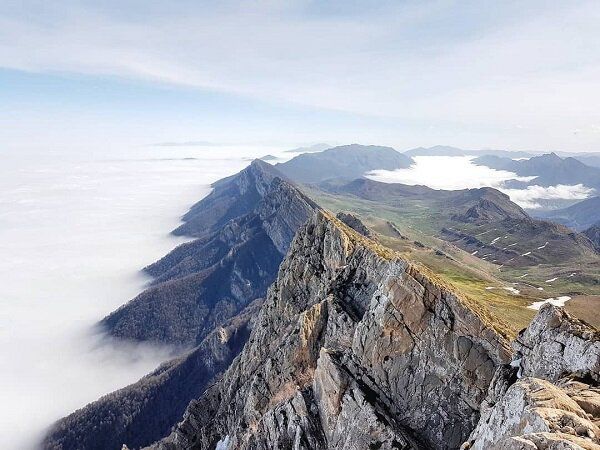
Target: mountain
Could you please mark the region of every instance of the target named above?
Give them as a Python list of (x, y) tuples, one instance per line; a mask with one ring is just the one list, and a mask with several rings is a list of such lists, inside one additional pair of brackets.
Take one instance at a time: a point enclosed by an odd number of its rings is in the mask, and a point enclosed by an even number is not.
[(597, 251), (600, 252), (600, 222), (598, 222), (582, 232), (586, 237), (590, 239)]
[(584, 154), (579, 154), (572, 157), (588, 166), (599, 168), (600, 168), (600, 154), (598, 153), (588, 153)]
[(150, 444), (169, 434), (171, 427), (180, 420), (190, 401), (201, 396), (206, 388), (218, 379), (241, 350), (248, 338), (253, 321), (263, 301), (257, 301), (248, 306), (236, 316), (211, 331), (198, 346), (179, 357), (167, 362), (134, 384), (107, 395), (62, 419), (52, 426), (40, 446), (45, 449), (78, 450), (82, 449), (91, 450), (120, 449), (125, 442), (132, 448), (139, 448)]
[(308, 217), (316, 205), (286, 181), (278, 177), (277, 171), (263, 161), (257, 161), (235, 176), (215, 183), (213, 192), (198, 203), (184, 216), (185, 224), (176, 230), (178, 234), (184, 232), (200, 237), (194, 241), (180, 245), (166, 256), (145, 270), (154, 277), (154, 283), (134, 299), (99, 322), (103, 330), (118, 338), (166, 343), (184, 347), (196, 346), (216, 326), (233, 316), (255, 299), (264, 297), (267, 287), (274, 281), (279, 266), (297, 229)]
[(395, 183), (385, 183), (363, 178), (346, 183), (334, 182), (323, 182), (317, 186), (327, 194), (311, 193), (316, 202), (329, 202), (332, 193), (346, 210), (351, 205), (356, 205), (357, 211), (369, 210), (371, 214), (382, 217), (395, 210), (403, 217), (412, 217), (411, 226), (417, 226), (421, 232), (426, 231), (443, 239), (470, 253), (499, 265), (524, 267), (543, 263), (556, 264), (560, 262), (573, 261), (595, 255), (595, 250), (588, 239), (563, 226), (531, 218), (524, 210), (517, 205), (505, 194), (493, 188), (466, 189), (453, 191), (432, 189), (425, 186), (414, 186)]
[(176, 232), (188, 231), (199, 237), (178, 247), (163, 258), (145, 269), (153, 278), (153, 284), (133, 300), (103, 319), (100, 326), (112, 336), (124, 339), (165, 343), (191, 349), (160, 367), (136, 383), (101, 398), (61, 420), (50, 430), (43, 443), (43, 448), (59, 448), (64, 450), (120, 448), (124, 441), (135, 448), (148, 445), (166, 435), (182, 415), (190, 400), (199, 396), (230, 364), (243, 347), (268, 287), (276, 277), (279, 266), (297, 230), (317, 206), (290, 184), (270, 165), (258, 160), (239, 173), (215, 183), (213, 192), (192, 207), (185, 217), (186, 224)]
[(272, 286), (246, 346), (221, 380), (209, 388), (199, 400), (192, 403), (174, 433), (158, 448), (214, 448), (218, 441), (229, 443), (229, 448), (245, 449), (294, 448), (318, 449), (419, 448), (458, 448), (468, 437), (479, 417), (479, 406), (497, 367), (510, 361), (509, 345), (490, 317), (471, 308), (467, 302), (385, 248), (355, 232), (327, 213), (317, 212), (299, 232), (282, 266), (276, 283)]
[(276, 169), (292, 180), (299, 183), (316, 183), (335, 178), (353, 179), (362, 176), (367, 172), (378, 169), (392, 170), (409, 167), (413, 162), (411, 158), (398, 152), (391, 147), (371, 146), (353, 144), (331, 148), (322, 152), (299, 155), (287, 162), (275, 165)]
[(470, 152), (457, 148), (448, 146), (437, 145), (432, 147), (427, 148), (421, 147), (416, 148), (405, 151), (404, 154), (410, 157), (419, 156), (464, 156)]
[[(510, 347), (503, 325), (483, 307), (439, 283), (432, 275), (402, 260), (398, 255), (348, 228), (328, 213), (319, 210), (298, 233), (254, 325), (247, 344), (223, 376), (190, 406), (171, 434), (151, 447), (160, 450), (230, 448), (263, 450), (277, 448), (347, 450), (378, 449), (435, 449), (596, 448), (599, 434), (597, 427), (600, 373), (600, 333), (551, 305), (543, 306), (529, 328), (521, 333)], [(556, 447), (514, 446), (525, 440), (555, 442)]]
[[(108, 395), (62, 419), (48, 433), (41, 448), (72, 450), (147, 447), (165, 450), (192, 449), (302, 449), (306, 450), (429, 449), (596, 448), (599, 442), (600, 335), (595, 329), (549, 304), (543, 305), (531, 324), (510, 343), (516, 332), (513, 324), (502, 320), (511, 304), (490, 302), (482, 294), (466, 295), (421, 264), (407, 261), (392, 249), (354, 213), (344, 212), (337, 218), (314, 203), (272, 167), (258, 160), (239, 173), (215, 183), (213, 192), (190, 210), (185, 223), (196, 237), (146, 269), (155, 279), (149, 290), (112, 315), (120, 326), (108, 330), (117, 337), (174, 343), (191, 348), (132, 385)], [(491, 188), (441, 192), (422, 186), (388, 185), (363, 178), (347, 183), (329, 181), (305, 190), (314, 198), (343, 200), (343, 205), (359, 205), (365, 217), (372, 212), (418, 217), (426, 231), (450, 225), (491, 248), (508, 231), (533, 246), (553, 232), (567, 242), (570, 233), (562, 226), (531, 219), (505, 195)], [(443, 257), (441, 268), (457, 262)], [(270, 277), (274, 281), (268, 289), (262, 288)]]
[(600, 222), (600, 196), (596, 196), (579, 202), (566, 208), (548, 211), (542, 211), (534, 213), (539, 217), (542, 217), (565, 225), (576, 230), (581, 231), (599, 222)]
[(221, 227), (233, 218), (237, 218), (252, 211), (264, 196), (274, 178), (284, 178), (282, 174), (277, 171), (269, 164), (260, 160), (254, 160), (248, 168), (233, 176), (225, 178), (213, 183), (213, 191), (206, 197), (194, 205), (190, 209), (183, 217), (184, 224), (173, 231), (174, 235), (202, 236)]
[(324, 143), (317, 143), (319, 144), (314, 144), (309, 146), (301, 147), (296, 148), (284, 151), (287, 153), (307, 153), (320, 152), (327, 149), (331, 148), (334, 146)]
[(582, 184), (590, 188), (600, 189), (600, 168), (592, 167), (586, 165), (572, 157), (562, 158), (553, 153), (533, 157), (525, 160), (513, 160), (508, 158), (490, 155), (478, 157), (474, 160), (474, 164), (483, 165), (494, 169), (511, 171), (520, 176), (535, 176), (536, 178), (529, 182), (530, 185), (551, 186), (560, 184), (571, 185)]

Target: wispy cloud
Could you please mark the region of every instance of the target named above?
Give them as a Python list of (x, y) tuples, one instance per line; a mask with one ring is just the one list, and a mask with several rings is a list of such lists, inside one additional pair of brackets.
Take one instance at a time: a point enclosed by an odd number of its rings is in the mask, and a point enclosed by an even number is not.
[(597, 2), (583, 1), (560, 4), (503, 2), (484, 8), (478, 3), (458, 9), (450, 2), (386, 2), (376, 7), (360, 6), (360, 1), (350, 9), (337, 2), (321, 7), (311, 2), (196, 3), (171, 4), (152, 2), (141, 11), (137, 2), (124, 2), (115, 8), (83, 2), (69, 2), (3, 7), (0, 11), (0, 66), (32, 71), (59, 71), (120, 76), (211, 90), (279, 102), (289, 102), (333, 110), (433, 123), (443, 122), (479, 130), (488, 128), (514, 130), (518, 139), (572, 139), (571, 131), (599, 118), (600, 88), (599, 6)]
[(219, 146), (230, 145), (232, 144), (219, 143), (207, 141), (181, 141), (179, 142), (161, 142), (150, 144), (150, 146), (161, 147), (214, 147)]

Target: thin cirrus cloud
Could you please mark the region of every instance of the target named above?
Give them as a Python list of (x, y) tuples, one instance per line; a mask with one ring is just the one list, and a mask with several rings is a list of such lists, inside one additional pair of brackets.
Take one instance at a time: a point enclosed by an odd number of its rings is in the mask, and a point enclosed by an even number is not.
[[(600, 7), (597, 2), (572, 2), (561, 4), (509, 2), (487, 5), (459, 5), (446, 1), (371, 4), (356, 2), (345, 8), (342, 4), (326, 7), (311, 2), (201, 3), (174, 6), (152, 1), (141, 13), (135, 2), (123, 2), (119, 8), (100, 7), (84, 2), (61, 2), (59, 6), (46, 5), (36, 14), (36, 8), (0, 6), (0, 67), (38, 72), (70, 72), (93, 75), (112, 75), (191, 88), (205, 89), (271, 102), (289, 103), (361, 115), (384, 117), (458, 129), (463, 133), (505, 133), (500, 142), (542, 147), (565, 144), (585, 149), (599, 140), (592, 126), (600, 121), (600, 59), (599, 32)], [(582, 130), (573, 144), (573, 128)]]

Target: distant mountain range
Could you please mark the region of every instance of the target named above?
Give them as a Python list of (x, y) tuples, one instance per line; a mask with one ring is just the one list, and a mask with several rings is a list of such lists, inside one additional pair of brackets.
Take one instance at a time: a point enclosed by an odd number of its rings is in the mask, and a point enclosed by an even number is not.
[(341, 177), (351, 179), (363, 176), (366, 172), (377, 169), (383, 169), (392, 170), (409, 167), (414, 162), (411, 158), (398, 152), (391, 147), (373, 146), (366, 146), (353, 144), (331, 148), (321, 152), (304, 154), (298, 156), (285, 163), (275, 165), (278, 171), (297, 182), (304, 183), (317, 183), (322, 181)]
[(579, 202), (566, 208), (548, 211), (541, 211), (536, 213), (537, 216), (543, 218), (559, 223), (563, 224), (578, 231), (582, 231), (596, 224), (600, 223), (600, 196), (596, 196)]
[(479, 157), (474, 160), (475, 164), (483, 165), (494, 169), (505, 170), (513, 172), (520, 176), (535, 176), (536, 178), (528, 183), (543, 186), (552, 186), (560, 184), (569, 185), (582, 184), (590, 188), (600, 189), (600, 168), (592, 167), (588, 166), (572, 157), (562, 158), (554, 153), (550, 153), (523, 160), (515, 160), (508, 158), (488, 155)]

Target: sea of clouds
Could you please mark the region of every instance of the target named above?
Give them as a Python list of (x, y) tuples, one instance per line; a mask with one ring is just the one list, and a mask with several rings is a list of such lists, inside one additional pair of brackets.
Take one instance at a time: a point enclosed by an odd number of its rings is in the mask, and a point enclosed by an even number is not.
[(186, 209), (210, 191), (209, 184), (244, 167), (250, 158), (264, 155), (265, 149), (218, 147), (144, 149), (142, 157), (128, 158), (116, 156), (91, 160), (69, 155), (8, 157), (0, 167), (0, 264), (0, 383), (2, 394), (0, 413), (0, 449), (32, 449), (47, 427), (55, 420), (109, 392), (133, 382), (153, 369), (171, 355), (170, 348), (115, 342), (96, 333), (94, 327), (98, 320), (139, 293), (149, 281), (139, 270), (185, 240), (168, 235)]
[(497, 170), (484, 166), (473, 164), (473, 156), (458, 156), (454, 157), (442, 156), (418, 156), (413, 158), (416, 163), (408, 168), (391, 171), (387, 170), (377, 170), (370, 172), (367, 176), (372, 179), (383, 182), (392, 183), (400, 183), (412, 185), (424, 185), (436, 189), (452, 190), (470, 188), (477, 188), (487, 186), (495, 188), (509, 195), (512, 201), (524, 208), (535, 209), (542, 207), (540, 200), (582, 200), (592, 195), (593, 190), (581, 184), (573, 185), (560, 185), (545, 187), (537, 185), (531, 185), (521, 189), (511, 189), (503, 187), (506, 180), (515, 180), (527, 182), (535, 181), (535, 177), (521, 177), (514, 173), (502, 170)]

